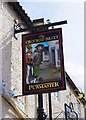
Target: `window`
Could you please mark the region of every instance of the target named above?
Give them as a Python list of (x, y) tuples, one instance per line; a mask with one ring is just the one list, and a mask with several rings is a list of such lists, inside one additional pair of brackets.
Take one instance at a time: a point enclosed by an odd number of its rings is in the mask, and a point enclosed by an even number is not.
[(76, 112), (72, 110), (70, 106), (68, 106), (65, 102), (65, 114), (66, 120), (78, 120), (78, 116)]
[(79, 101), (78, 102), (77, 106), (78, 110), (78, 117), (81, 118), (81, 105)]
[(59, 92), (54, 92), (54, 95), (55, 99), (59, 101), (60, 99), (60, 97)]

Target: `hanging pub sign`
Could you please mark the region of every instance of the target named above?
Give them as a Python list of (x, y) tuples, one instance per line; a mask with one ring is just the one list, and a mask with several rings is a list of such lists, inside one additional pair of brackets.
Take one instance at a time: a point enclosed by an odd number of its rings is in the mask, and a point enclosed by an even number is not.
[(46, 92), (53, 91), (64, 90), (65, 88), (65, 76), (64, 65), (63, 54), (62, 37), (62, 29), (60, 28), (56, 29), (54, 29), (37, 33), (28, 34), (24, 34), (22, 37), (22, 56), (23, 62), (22, 60), (23, 74), (23, 95), (25, 95), (37, 93), (41, 92), (45, 93)]

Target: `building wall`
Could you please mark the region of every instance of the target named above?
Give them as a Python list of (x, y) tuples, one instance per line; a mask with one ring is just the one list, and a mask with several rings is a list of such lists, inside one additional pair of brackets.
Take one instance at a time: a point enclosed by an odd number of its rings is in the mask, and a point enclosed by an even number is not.
[(18, 117), (17, 113), (9, 103), (3, 98), (2, 99), (2, 118), (19, 118), (19, 115)]
[[(2, 48), (1, 46), (2, 54), (2, 80), (4, 80), (4, 83), (1, 85), (5, 84), (5, 87), (3, 87), (5, 90), (5, 94), (12, 96), (13, 93), (15, 95), (13, 96), (21, 95), (22, 93), (22, 40), (22, 35), (20, 35), (25, 33), (20, 33), (16, 35), (17, 39), (17, 41), (14, 37), (14, 33), (13, 35), (14, 29), (14, 21), (15, 17), (19, 22), (19, 23), (23, 23), (22, 22), (15, 12), (7, 3), (3, 3), (2, 8)], [(11, 98), (22, 111), (26, 114), (28, 114), (29, 117), (33, 118), (37, 117), (37, 100), (36, 96), (22, 96), (24, 97)], [(2, 110), (3, 118), (4, 116), (4, 111), (6, 111), (10, 106), (9, 107), (6, 103), (5, 105), (5, 101), (3, 101)], [(12, 89), (16, 88), (15, 89), (15, 90)], [(11, 117), (13, 116), (8, 116)]]
[[(2, 5), (2, 11), (1, 10), (0, 13), (3, 12), (2, 13), (0, 17), (3, 19), (0, 19), (1, 22), (0, 23), (2, 23), (2, 27), (0, 33), (1, 35), (2, 33), (2, 39), (0, 39), (1, 40), (0, 43), (2, 42), (1, 50), (2, 56), (2, 76), (1, 80), (3, 80), (3, 83), (0, 84), (2, 84), (2, 88), (4, 88), (4, 93), (10, 96), (15, 95), (21, 94), (22, 87), (21, 89), (22, 83), (22, 64), (21, 60), (22, 56), (21, 41), (21, 35), (19, 34), (17, 35), (18, 39), (17, 41), (14, 37), (14, 21), (15, 17), (20, 23), (21, 21), (14, 10), (10, 7), (9, 6), (8, 4), (4, 2)], [(3, 117), (5, 117), (9, 116), (10, 118), (13, 117), (11, 114), (7, 115), (9, 113), (7, 112), (9, 108), (10, 110), (10, 105), (6, 104), (4, 100), (3, 99), (2, 108), (2, 113)], [(21, 101), (18, 103), (21, 104)], [(5, 112), (7, 113), (5, 115)], [(14, 100), (16, 101), (15, 98)], [(1, 106), (1, 102), (0, 103)], [(1, 98), (0, 100), (1, 101)], [(14, 114), (14, 111), (13, 112)]]
[[(58, 114), (60, 118), (63, 117), (64, 119), (65, 115), (65, 111), (64, 104), (66, 103), (68, 106), (70, 102), (72, 102), (74, 107), (74, 111), (77, 113), (79, 118), (85, 118), (84, 108), (83, 104), (77, 97), (74, 93), (74, 92), (68, 83), (66, 83), (66, 88), (67, 86), (66, 90), (62, 91), (60, 91), (58, 92), (58, 96), (54, 95), (54, 97), (52, 97), (53, 106), (53, 110), (54, 112), (57, 111), (59, 112), (56, 114), (58, 117)], [(61, 111), (64, 111), (60, 114), (62, 115), (59, 115), (60, 110)], [(55, 116), (53, 113), (53, 118)], [(80, 116), (79, 114), (80, 111)]]
[[(72, 102), (73, 104), (74, 110), (78, 115), (79, 118), (85, 118), (84, 107), (82, 102), (80, 102), (80, 101), (77, 97), (73, 92), (68, 83), (67, 85), (67, 90), (56, 92), (52, 92), (51, 95), (52, 111), (52, 117), (54, 118), (58, 117), (56, 118), (65, 118), (65, 108), (64, 104), (66, 103), (69, 107), (69, 103)], [(35, 97), (33, 94), (32, 96), (28, 96), (28, 102), (27, 100), (28, 106), (28, 116), (30, 116), (30, 118), (34, 118), (35, 117), (36, 119), (37, 115), (38, 101), (36, 94)], [(43, 95), (43, 105), (44, 111), (47, 115), (47, 118), (49, 118), (49, 95), (45, 93)], [(36, 97), (36, 99), (33, 98)], [(33, 104), (32, 102), (33, 99)], [(70, 94), (71, 92), (71, 96)]]
[(2, 117), (2, 98), (0, 94), (0, 120)]
[(2, 41), (2, 2), (0, 0), (0, 120), (2, 117), (2, 95), (1, 97), (2, 91), (2, 54), (1, 49), (2, 43), (1, 39)]
[[(18, 87), (18, 92), (20, 92), (19, 89), (20, 91), (19, 87), (20, 89), (21, 83), (21, 77), (22, 71), (21, 73), (22, 68), (21, 63), (21, 41), (20, 36), (18, 36), (18, 40), (17, 41), (14, 37), (14, 19), (17, 18), (15, 19), (19, 20), (18, 16), (16, 14), (12, 9), (13, 8), (11, 8), (7, 5), (9, 4), (3, 3), (2, 16), (2, 28), (3, 32), (2, 39), (2, 79), (6, 82), (7, 90), (6, 88), (7, 92), (9, 92), (11, 95), (10, 90), (11, 88), (11, 90), (14, 89), (15, 86), (17, 90)], [(16, 86), (19, 85), (20, 85), (20, 86)]]

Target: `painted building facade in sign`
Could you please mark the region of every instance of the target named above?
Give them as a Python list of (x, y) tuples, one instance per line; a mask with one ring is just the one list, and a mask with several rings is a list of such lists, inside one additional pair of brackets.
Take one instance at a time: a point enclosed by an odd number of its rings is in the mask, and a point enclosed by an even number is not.
[(59, 50), (60, 52), (59, 47), (59, 41), (55, 41), (55, 42), (50, 41), (49, 44), (49, 49), (50, 63), (52, 64), (56, 67), (59, 67), (60, 65), (60, 55)]
[(51, 64), (55, 66), (55, 67), (59, 67), (60, 65), (60, 58), (59, 47), (59, 43), (58, 42), (60, 41), (56, 41), (54, 42), (50, 41), (47, 46), (44, 46), (44, 48), (43, 52), (44, 50), (43, 55), (43, 61), (49, 61), (50, 63)]

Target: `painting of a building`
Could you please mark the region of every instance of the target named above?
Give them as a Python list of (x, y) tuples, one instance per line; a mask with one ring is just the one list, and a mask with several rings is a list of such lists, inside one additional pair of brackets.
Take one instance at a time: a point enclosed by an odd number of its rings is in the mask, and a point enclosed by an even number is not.
[(43, 61), (46, 62), (47, 61), (48, 63), (49, 59), (49, 46), (45, 46), (43, 50)]
[(49, 61), (50, 59), (50, 64), (57, 68), (57, 66), (58, 68), (60, 64), (60, 60), (59, 49), (59, 43), (56, 39), (56, 41), (50, 41), (49, 44), (49, 59), (50, 57)]
[(48, 46), (45, 46), (43, 50), (43, 61), (46, 61), (50, 63), (51, 66), (52, 64), (52, 66), (57, 68), (58, 67), (60, 66), (60, 55), (59, 51), (60, 53), (59, 48), (59, 44), (58, 40), (54, 41), (50, 41), (48, 42)]

